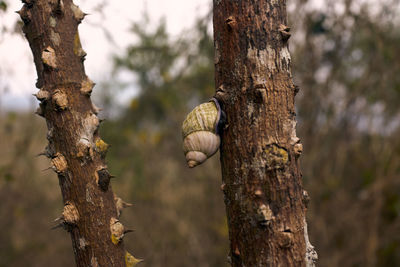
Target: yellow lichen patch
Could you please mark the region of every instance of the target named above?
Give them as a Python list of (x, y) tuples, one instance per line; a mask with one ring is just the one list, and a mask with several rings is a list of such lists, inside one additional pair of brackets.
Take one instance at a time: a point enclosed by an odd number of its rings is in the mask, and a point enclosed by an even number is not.
[(108, 144), (101, 139), (97, 139), (95, 144), (96, 146), (96, 151), (103, 155), (104, 154), (106, 153), (109, 147), (109, 144)]
[(120, 241), (113, 233), (111, 236), (111, 240), (113, 244), (117, 245)]
[(269, 170), (276, 169), (282, 169), (287, 162), (288, 162), (289, 156), (287, 151), (283, 148), (282, 148), (275, 144), (271, 144), (273, 145), (268, 145), (265, 151), (267, 154), (266, 159), (267, 167)]
[(84, 52), (81, 45), (79, 34), (77, 31), (74, 37), (74, 41), (73, 50), (74, 54), (78, 56), (82, 56), (83, 51)]
[(136, 258), (128, 252), (126, 250), (125, 255), (125, 262), (127, 267), (133, 267), (137, 265), (139, 263), (143, 261), (142, 259), (138, 259)]

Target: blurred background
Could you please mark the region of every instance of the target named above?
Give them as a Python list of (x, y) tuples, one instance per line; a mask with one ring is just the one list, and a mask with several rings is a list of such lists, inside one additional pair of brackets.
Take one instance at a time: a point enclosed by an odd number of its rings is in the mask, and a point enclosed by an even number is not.
[[(192, 170), (187, 169), (181, 147), (180, 127), (186, 113), (196, 105), (209, 99), (214, 93), (214, 73), (211, 3), (207, 1), (152, 0), (142, 1), (81, 1), (77, 3), (89, 15), (80, 27), (81, 39), (88, 55), (85, 64), (88, 76), (97, 83), (93, 97), (95, 103), (103, 109), (101, 116), (106, 120), (101, 129), (102, 138), (112, 145), (107, 160), (110, 172), (118, 177), (112, 183), (114, 192), (135, 206), (124, 211), (120, 221), (137, 231), (124, 238), (127, 249), (137, 257), (146, 259), (142, 266), (205, 267), (227, 266), (228, 239), (218, 155)], [(290, 43), (294, 81), (301, 88), (296, 100), (298, 126), (297, 130), (304, 146), (301, 164), (305, 187), (311, 198), (307, 215), (310, 238), (319, 255), (318, 266), (400, 266), (400, 32), (399, 1), (395, 0), (288, 0), (289, 19), (292, 32)], [(29, 47), (21, 32), (16, 11), (22, 6), (17, 1), (0, 0), (0, 266), (74, 266), (74, 261), (70, 238), (64, 230), (50, 230), (63, 207), (57, 176), (49, 169), (48, 159), (35, 156), (46, 147), (46, 126), (43, 119), (32, 114), (37, 105), (33, 95), (36, 75)]]

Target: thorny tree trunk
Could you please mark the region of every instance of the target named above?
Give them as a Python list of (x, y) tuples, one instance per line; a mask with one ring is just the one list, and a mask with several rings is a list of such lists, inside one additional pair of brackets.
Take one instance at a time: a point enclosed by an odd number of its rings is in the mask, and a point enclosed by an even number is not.
[(90, 95), (94, 84), (85, 74), (83, 62), (86, 54), (81, 47), (77, 27), (85, 15), (71, 0), (24, 0), (24, 5), (19, 13), (24, 23), (23, 30), (28, 40), (33, 54), (38, 76), (36, 87), (40, 88), (36, 96), (41, 102), (37, 113), (45, 118), (48, 129), (47, 138), (49, 143), (43, 154), (50, 158), (54, 169), (58, 176), (64, 203), (64, 209), (59, 220), (61, 226), (70, 232), (72, 240), (77, 266), (125, 266), (125, 260), (132, 261), (131, 255), (125, 253), (122, 238), (125, 232), (124, 228), (118, 220), (122, 207), (127, 205), (121, 199), (114, 196), (109, 183), (111, 176), (108, 171), (104, 159), (108, 145), (101, 140), (98, 132), (99, 120), (97, 116), (97, 109), (90, 100)]
[(233, 266), (313, 266), (317, 256), (308, 238), (305, 216), (307, 198), (307, 192), (303, 191), (298, 161), (303, 148), (296, 136), (296, 128), (294, 98), (297, 90), (292, 81), (290, 65), (291, 61), (287, 42), (290, 36), (287, 25), (286, 2), (273, 0), (245, 1), (214, 0), (214, 24), (216, 80), (217, 91), (216, 96), (227, 116), (227, 124), (222, 136), (221, 157), (223, 188), (228, 219), (231, 252), (229, 258)]

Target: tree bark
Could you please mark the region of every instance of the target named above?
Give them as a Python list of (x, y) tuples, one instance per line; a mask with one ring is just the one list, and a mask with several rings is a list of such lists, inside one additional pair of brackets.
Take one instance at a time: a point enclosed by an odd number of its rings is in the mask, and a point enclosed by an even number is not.
[(227, 116), (227, 124), (223, 132), (221, 148), (222, 187), (227, 211), (231, 251), (229, 256), (232, 266), (313, 266), (317, 256), (308, 238), (305, 216), (307, 197), (307, 192), (303, 190), (298, 160), (303, 148), (296, 134), (294, 98), (297, 90), (292, 81), (290, 56), (287, 42), (290, 36), (290, 29), (287, 25), (286, 1), (267, 0), (255, 1), (243, 1), (214, 0), (215, 78), (217, 91), (216, 96)]
[(40, 89), (35, 96), (41, 101), (37, 114), (45, 117), (48, 129), (47, 138), (49, 142), (43, 154), (51, 159), (53, 169), (58, 176), (64, 203), (64, 209), (58, 221), (62, 227), (70, 232), (77, 266), (125, 266), (125, 260), (131, 261), (131, 255), (125, 252), (122, 240), (125, 230), (123, 226), (118, 220), (122, 207), (127, 205), (114, 195), (109, 184), (111, 178), (104, 159), (108, 146), (100, 137), (98, 132), (99, 120), (96, 114), (98, 110), (91, 102), (90, 95), (94, 84), (85, 74), (83, 62), (86, 54), (81, 46), (77, 27), (85, 15), (71, 0), (23, 0), (24, 4), (19, 13), (24, 23), (23, 29), (32, 51), (38, 76), (36, 87)]

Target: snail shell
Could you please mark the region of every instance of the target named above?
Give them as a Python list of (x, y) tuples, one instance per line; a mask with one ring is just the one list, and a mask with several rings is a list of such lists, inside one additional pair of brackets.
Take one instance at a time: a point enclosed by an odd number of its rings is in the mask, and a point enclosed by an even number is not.
[(220, 137), (218, 133), (219, 124), (221, 117), (221, 109), (217, 100), (214, 98), (206, 103), (201, 104), (193, 109), (187, 116), (182, 126), (183, 145), (183, 149), (188, 166), (192, 168), (200, 164), (217, 152), (220, 145)]

